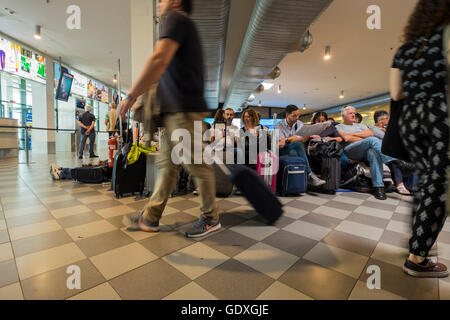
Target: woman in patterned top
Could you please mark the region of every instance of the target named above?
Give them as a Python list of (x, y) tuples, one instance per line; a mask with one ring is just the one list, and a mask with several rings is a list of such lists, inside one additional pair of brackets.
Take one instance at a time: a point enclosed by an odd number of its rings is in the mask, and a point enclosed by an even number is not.
[(402, 116), (399, 120), (400, 135), (410, 158), (418, 166), (420, 178), (419, 188), (414, 197), (414, 204), (412, 220), (412, 235), (409, 241), (409, 256), (406, 260), (403, 269), (409, 275), (419, 277), (447, 277), (449, 273), (445, 265), (431, 260), (428, 255), (444, 224), (446, 217), (445, 202), (446, 170), (450, 163), (448, 154), (449, 140), (448, 111), (446, 96), (446, 87), (448, 82), (446, 54), (444, 52), (444, 39), (448, 33), (450, 18), (450, 0), (419, 0), (417, 5), (405, 29), (404, 38), (404, 43), (398, 50), (392, 66), (390, 85), (392, 98), (396, 101), (402, 100)]

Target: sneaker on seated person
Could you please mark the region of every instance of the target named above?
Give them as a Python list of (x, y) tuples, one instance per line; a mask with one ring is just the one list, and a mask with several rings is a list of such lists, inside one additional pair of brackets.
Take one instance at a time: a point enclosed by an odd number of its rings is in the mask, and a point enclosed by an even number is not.
[(308, 185), (315, 187), (318, 187), (323, 185), (327, 182), (319, 178), (312, 172), (311, 171), (308, 175)]

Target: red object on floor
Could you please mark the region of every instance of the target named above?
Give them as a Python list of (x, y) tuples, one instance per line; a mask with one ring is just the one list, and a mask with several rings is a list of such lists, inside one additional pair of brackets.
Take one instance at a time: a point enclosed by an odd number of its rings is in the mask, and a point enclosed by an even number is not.
[(114, 154), (115, 152), (118, 148), (118, 143), (116, 138), (115, 137), (111, 137), (108, 141), (109, 156), (108, 163), (108, 167), (113, 168), (114, 164)]

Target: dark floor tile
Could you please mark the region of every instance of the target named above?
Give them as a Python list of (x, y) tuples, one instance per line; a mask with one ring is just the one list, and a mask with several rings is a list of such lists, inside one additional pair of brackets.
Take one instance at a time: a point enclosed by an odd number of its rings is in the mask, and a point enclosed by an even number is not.
[(24, 208), (38, 206), (43, 204), (38, 199), (34, 199), (32, 200), (23, 201), (11, 203), (3, 203), (3, 209), (6, 210), (11, 210)]
[(77, 193), (71, 193), (72, 196), (77, 199), (82, 199), (87, 197), (98, 196), (103, 196), (103, 194), (97, 191), (95, 191), (91, 190), (93, 191), (89, 191)]
[(174, 231), (167, 232), (162, 232), (154, 237), (147, 238), (138, 242), (158, 257), (162, 257), (184, 248), (196, 242), (195, 240), (186, 238), (185, 236), (178, 232)]
[(170, 207), (177, 209), (181, 211), (184, 210), (188, 210), (192, 208), (200, 206), (199, 205), (199, 203), (189, 200), (182, 200), (170, 204)]
[(1, 230), (0, 233), (0, 244), (4, 243), (9, 242), (9, 236), (7, 230)]
[(300, 220), (305, 221), (325, 227), (333, 229), (339, 225), (342, 221), (342, 220), (336, 218), (323, 215), (314, 213), (310, 213), (310, 214), (304, 216), (299, 219)]
[(403, 222), (410, 224), (411, 224), (412, 220), (411, 216), (409, 215), (402, 214), (396, 213), (395, 212), (391, 218), (391, 220), (393, 220)]
[(343, 274), (308, 261), (306, 260), (300, 260), (296, 263), (277, 280), (315, 299), (324, 300), (343, 300), (348, 298), (355, 285), (357, 280)]
[(274, 282), (275, 280), (235, 260), (230, 259), (195, 280), (196, 283), (211, 293), (220, 300), (251, 300), (256, 298)]
[(325, 204), (328, 207), (334, 208), (342, 210), (352, 211), (352, 212), (358, 208), (358, 207), (359, 206), (350, 204), (337, 201), (330, 201)]
[(122, 221), (124, 216), (118, 216), (114, 217), (106, 219), (106, 221), (107, 221), (118, 228), (121, 228), (125, 226)]
[(111, 280), (109, 282), (122, 299), (129, 300), (159, 300), (163, 298), (191, 282), (189, 278), (179, 271), (167, 263), (160, 259), (159, 259)]
[(229, 212), (225, 212), (220, 214), (220, 222), (223, 228), (224, 227), (226, 228), (231, 227), (240, 224), (248, 220), (246, 218), (240, 217), (236, 214), (234, 214)]
[(59, 209), (72, 207), (82, 205), (84, 204), (77, 200), (67, 200), (69, 201), (65, 201), (59, 202), (46, 204), (46, 206), (50, 211)]
[(385, 230), (382, 236), (379, 241), (385, 243), (403, 248), (409, 248), (409, 241), (410, 235), (405, 234), (392, 231), (388, 230)]
[(238, 207), (241, 206), (240, 204), (235, 202), (224, 199), (220, 199), (220, 201), (218, 197), (217, 203), (218, 207), (222, 210), (230, 210)]
[(361, 204), (361, 206), (363, 206), (378, 209), (392, 212), (396, 212), (395, 211), (397, 207), (396, 205), (385, 204), (380, 201), (375, 202), (373, 201), (366, 201)]
[(54, 217), (48, 212), (37, 212), (39, 213), (34, 213), (26, 215), (9, 218), (6, 220), (9, 228), (13, 228), (36, 223), (43, 222), (45, 221), (54, 219)]
[(235, 232), (230, 230), (225, 230), (215, 234), (203, 240), (202, 239), (202, 243), (207, 245), (212, 248), (230, 257), (233, 257), (257, 243), (257, 241)]
[(0, 262), (0, 288), (19, 281), (19, 278), (17, 273), (16, 266), (14, 260), (7, 260), (9, 261)]
[(132, 208), (136, 210), (136, 212), (137, 212), (143, 209), (145, 206), (147, 202), (148, 201), (139, 201), (137, 202), (133, 202), (125, 205), (127, 205), (127, 206)]
[(102, 220), (102, 217), (93, 212), (87, 213), (82, 213), (65, 217), (56, 220), (63, 228), (68, 228), (100, 220)]
[[(395, 266), (394, 265), (370, 258), (365, 268), (367, 271), (368, 266), (375, 265), (381, 268), (381, 288), (388, 291), (410, 300), (434, 300), (438, 299), (438, 279), (424, 278), (416, 278), (405, 274), (401, 267)], [(366, 282), (370, 274), (363, 272), (360, 278), (361, 281)]]
[(281, 216), (274, 224), (274, 226), (281, 229), (293, 223), (297, 219), (288, 218), (290, 217)]
[(66, 273), (69, 265), (61, 268), (56, 269), (46, 273), (21, 281), (24, 298), (28, 300), (63, 300), (87, 290), (105, 282), (104, 278), (101, 274), (89, 260), (83, 260), (73, 264), (80, 268), (81, 282), (81, 289), (74, 289), (72, 290), (67, 288), (67, 280), (71, 274)]
[(42, 198), (54, 197), (68, 195), (70, 194), (63, 190), (60, 191), (49, 191), (41, 192), (37, 191), (36, 193), (39, 198), (44, 199)]
[(77, 245), (83, 252), (87, 257), (91, 257), (129, 244), (135, 242), (134, 240), (123, 232), (119, 230), (116, 230), (109, 232), (77, 241)]
[(370, 193), (366, 193), (348, 192), (337, 192), (337, 195), (340, 195), (355, 198), (363, 200), (367, 200), (368, 198), (373, 197)]
[(353, 213), (346, 218), (346, 220), (371, 226), (383, 229), (385, 229), (389, 223), (389, 220), (372, 216), (363, 214), (355, 213)]
[(195, 221), (199, 219), (191, 215), (181, 212), (176, 212), (178, 213), (174, 213), (167, 215), (163, 215), (160, 221), (160, 223), (165, 224), (171, 227), (172, 228), (177, 228), (181, 226)]
[(302, 257), (314, 247), (318, 242), (314, 240), (289, 232), (282, 230), (280, 230), (261, 241), (264, 243), (294, 255), (298, 257)]
[(304, 202), (298, 200), (294, 200), (289, 203), (289, 206), (292, 207), (308, 211), (312, 211), (320, 206), (321, 205), (315, 205), (310, 203)]
[(90, 208), (92, 210), (97, 210), (115, 207), (117, 206), (121, 206), (124, 205), (120, 202), (115, 200), (105, 200), (107, 201), (96, 202), (88, 204), (85, 205)]
[(338, 231), (332, 231), (321, 241), (327, 244), (349, 251), (365, 256), (370, 256), (375, 249), (377, 245), (377, 241), (372, 240), (365, 238), (360, 237), (346, 233)]
[(12, 247), (14, 251), (15, 256), (18, 257), (26, 255), (32, 253), (52, 248), (66, 244), (72, 242), (72, 240), (67, 234), (64, 230), (59, 230), (52, 232), (43, 234), (27, 238), (18, 240), (12, 242)]

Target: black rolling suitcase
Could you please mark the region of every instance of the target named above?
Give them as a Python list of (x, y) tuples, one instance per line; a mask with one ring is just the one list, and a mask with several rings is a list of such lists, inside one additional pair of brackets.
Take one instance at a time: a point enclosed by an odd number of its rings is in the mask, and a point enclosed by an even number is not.
[(322, 187), (322, 191), (326, 193), (333, 194), (339, 189), (341, 178), (341, 169), (340, 158), (334, 157), (324, 157), (321, 161), (321, 179), (327, 181)]
[[(137, 192), (142, 196), (145, 187), (146, 169), (146, 157), (145, 153), (141, 153), (137, 161), (130, 165), (125, 165), (127, 153), (119, 152), (115, 156), (112, 177), (112, 188), (115, 193), (116, 198), (120, 198), (127, 194), (133, 194)], [(139, 132), (138, 135), (137, 142), (139, 142)], [(126, 145), (122, 150), (127, 149)]]
[(274, 224), (281, 216), (283, 212), (281, 203), (261, 177), (253, 170), (244, 165), (231, 165), (228, 167), (223, 164), (219, 164), (218, 166), (222, 171), (237, 187), (257, 212), (267, 220), (269, 224)]
[(105, 176), (106, 166), (98, 166), (94, 167), (85, 167), (75, 168), (71, 170), (72, 179), (81, 183), (99, 184), (107, 180)]

